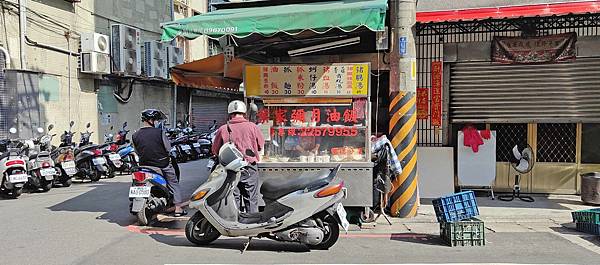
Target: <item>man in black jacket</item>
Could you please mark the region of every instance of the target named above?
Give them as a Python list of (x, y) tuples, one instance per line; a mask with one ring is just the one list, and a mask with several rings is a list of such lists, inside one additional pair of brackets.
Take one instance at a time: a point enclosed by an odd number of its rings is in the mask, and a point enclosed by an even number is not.
[(178, 177), (170, 161), (169, 151), (171, 150), (170, 142), (166, 135), (160, 127), (162, 121), (166, 120), (166, 115), (160, 111), (155, 109), (146, 109), (141, 114), (141, 119), (143, 123), (143, 127), (132, 136), (133, 144), (139, 157), (139, 165), (160, 168), (164, 177), (167, 181), (170, 188), (173, 192), (173, 202), (175, 205), (175, 216), (183, 216), (188, 213), (182, 208), (183, 204), (183, 198)]

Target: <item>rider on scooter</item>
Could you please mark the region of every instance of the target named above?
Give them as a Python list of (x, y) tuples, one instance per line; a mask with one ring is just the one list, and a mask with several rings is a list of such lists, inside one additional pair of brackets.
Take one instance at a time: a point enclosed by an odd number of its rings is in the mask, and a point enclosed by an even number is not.
[(139, 157), (139, 162), (140, 166), (147, 166), (160, 168), (164, 176), (173, 192), (173, 202), (175, 205), (175, 211), (174, 215), (177, 217), (187, 215), (187, 213), (183, 208), (183, 198), (179, 181), (175, 170), (170, 163), (170, 159), (169, 152), (171, 149), (170, 143), (164, 131), (160, 128), (163, 121), (166, 120), (166, 115), (159, 110), (153, 109), (146, 109), (141, 114), (141, 119), (143, 123), (143, 127), (132, 136), (133, 144), (136, 151)]
[[(257, 166), (259, 159), (259, 151), (263, 149), (265, 141), (263, 136), (257, 125), (249, 121), (245, 118), (246, 110), (246, 106), (244, 102), (237, 100), (230, 102), (228, 108), (228, 112), (230, 116), (228, 123), (220, 127), (217, 132), (212, 147), (213, 154), (219, 154), (219, 151), (223, 144), (230, 141), (244, 154), (244, 158), (249, 164), (241, 173), (240, 182), (234, 193), (236, 199), (236, 203), (240, 206), (241, 202), (240, 192), (245, 194), (248, 197), (249, 203), (248, 207), (246, 208), (248, 213), (254, 213), (258, 212), (259, 193), (259, 178)], [(251, 154), (248, 150), (252, 151)]]

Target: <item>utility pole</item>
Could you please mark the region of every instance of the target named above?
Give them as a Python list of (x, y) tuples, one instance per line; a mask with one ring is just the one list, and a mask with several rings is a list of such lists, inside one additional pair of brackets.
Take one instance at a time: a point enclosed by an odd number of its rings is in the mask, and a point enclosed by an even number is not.
[(403, 167), (403, 172), (394, 180), (390, 198), (392, 216), (401, 217), (412, 217), (416, 215), (419, 202), (417, 184), (417, 155), (416, 144), (417, 140), (416, 127), (416, 50), (414, 34), (414, 26), (416, 22), (416, 0), (391, 0), (391, 6), (390, 10), (391, 36), (392, 43), (390, 61), (390, 75), (389, 134), (394, 148)]

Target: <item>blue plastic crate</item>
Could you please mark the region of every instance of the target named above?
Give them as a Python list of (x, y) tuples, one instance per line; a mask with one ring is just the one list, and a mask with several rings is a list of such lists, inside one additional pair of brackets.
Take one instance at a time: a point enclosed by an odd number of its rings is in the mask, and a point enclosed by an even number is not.
[(433, 204), (434, 208), (437, 218), (438, 222), (455, 222), (467, 219), (479, 215), (476, 199), (473, 191), (465, 191), (433, 200)]
[(589, 223), (577, 222), (576, 224), (576, 228), (578, 231), (590, 234), (596, 235), (600, 235), (600, 226), (599, 224)]

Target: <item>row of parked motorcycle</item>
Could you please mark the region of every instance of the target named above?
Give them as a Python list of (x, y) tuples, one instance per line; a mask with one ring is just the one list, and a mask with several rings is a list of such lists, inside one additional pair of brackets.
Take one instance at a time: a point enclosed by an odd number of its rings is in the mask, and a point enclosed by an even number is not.
[(51, 123), (45, 132), (43, 128), (37, 128), (38, 137), (27, 139), (19, 139), (13, 136), (17, 134), (16, 128), (11, 128), (9, 138), (0, 140), (0, 172), (2, 172), (2, 179), (0, 185), (0, 194), (12, 198), (18, 198), (22, 193), (24, 189), (35, 191), (45, 192), (54, 187), (67, 187), (71, 186), (73, 179), (84, 180), (88, 179), (94, 182), (99, 181), (102, 177), (113, 178), (117, 173), (130, 175), (137, 166), (138, 158), (133, 147), (127, 139), (127, 122), (123, 123), (122, 127), (118, 132), (116, 138), (111, 134), (104, 134), (104, 144), (94, 144), (89, 140), (93, 132), (89, 131), (90, 123), (86, 124), (86, 131), (80, 133), (80, 142), (76, 145), (72, 140), (75, 134), (72, 130), (75, 122), (71, 121), (68, 129), (60, 136), (61, 141), (58, 147), (51, 144), (53, 138), (57, 135), (51, 133), (54, 127)]
[(195, 132), (193, 128), (190, 125), (188, 119), (184, 122), (177, 122), (176, 127), (168, 129), (166, 131), (172, 147), (170, 155), (176, 159), (178, 163), (183, 163), (204, 158), (210, 157), (211, 153), (212, 143), (217, 131), (217, 124), (215, 119), (207, 131), (203, 132)]

